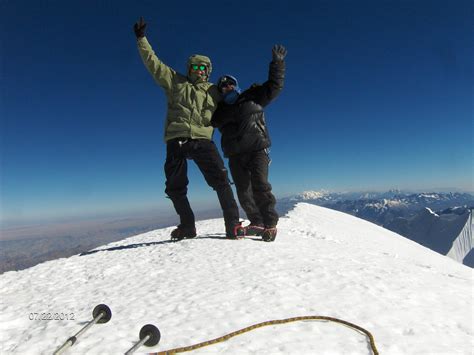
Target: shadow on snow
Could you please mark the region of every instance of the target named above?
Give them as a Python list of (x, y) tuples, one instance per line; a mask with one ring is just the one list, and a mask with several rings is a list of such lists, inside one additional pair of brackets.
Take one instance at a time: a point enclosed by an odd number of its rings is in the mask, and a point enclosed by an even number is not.
[[(81, 253), (79, 256), (84, 256), (100, 252), (109, 251), (116, 251), (121, 250), (132, 249), (149, 246), (156, 245), (172, 244), (182, 242), (186, 240), (214, 239), (217, 240), (232, 240), (227, 238), (226, 238), (225, 234), (221, 233), (215, 233), (213, 234), (207, 234), (203, 236), (199, 236), (194, 238), (181, 240), (181, 241), (168, 240), (156, 242), (139, 243), (121, 246), (106, 248), (108, 249), (103, 249), (93, 250)], [(245, 237), (244, 239), (249, 239), (255, 241), (261, 241), (261, 238), (255, 238)]]

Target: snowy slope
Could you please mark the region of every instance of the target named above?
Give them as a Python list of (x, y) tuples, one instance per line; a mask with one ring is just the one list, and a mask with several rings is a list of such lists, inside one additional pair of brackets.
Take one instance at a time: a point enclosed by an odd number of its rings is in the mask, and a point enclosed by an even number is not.
[[(249, 239), (236, 241), (222, 239), (223, 219), (217, 219), (198, 222), (200, 238), (173, 243), (167, 241), (171, 228), (157, 230), (99, 248), (103, 251), (51, 261), (17, 272), (8, 272), (0, 276), (1, 354), (49, 354), (92, 319), (91, 312), (95, 304), (106, 303), (114, 313), (110, 322), (92, 327), (67, 354), (122, 354), (133, 345), (142, 326), (150, 322), (159, 327), (162, 334), (162, 341), (154, 348), (141, 348), (142, 351), (159, 351), (209, 340), (259, 322), (308, 315), (322, 315), (340, 318), (370, 330), (381, 354), (473, 354), (472, 296), (473, 276), (471, 269), (378, 226), (346, 214), (317, 206), (300, 203), (280, 222), (278, 239), (272, 244)], [(366, 337), (362, 334), (336, 323), (312, 321), (261, 328), (216, 345), (191, 352), (198, 354), (371, 354)], [(34, 312), (75, 313), (75, 320), (30, 321), (29, 314)]]

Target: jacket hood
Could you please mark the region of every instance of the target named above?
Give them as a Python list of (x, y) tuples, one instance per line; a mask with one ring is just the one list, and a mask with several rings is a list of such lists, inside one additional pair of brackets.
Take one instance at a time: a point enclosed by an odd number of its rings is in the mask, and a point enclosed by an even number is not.
[(235, 91), (239, 94), (241, 93), (241, 89), (239, 86), (238, 80), (234, 76), (227, 74), (225, 75), (220, 77), (218, 80), (216, 85), (217, 85), (219, 89), (221, 89), (221, 85), (225, 82), (230, 81), (234, 83)]
[(204, 64), (208, 67), (208, 71), (206, 81), (208, 81), (211, 73), (212, 71), (212, 64), (210, 58), (206, 56), (198, 54), (194, 54), (189, 57), (187, 63), (187, 75), (189, 79), (193, 79), (189, 77), (189, 73), (190, 67), (193, 64)]

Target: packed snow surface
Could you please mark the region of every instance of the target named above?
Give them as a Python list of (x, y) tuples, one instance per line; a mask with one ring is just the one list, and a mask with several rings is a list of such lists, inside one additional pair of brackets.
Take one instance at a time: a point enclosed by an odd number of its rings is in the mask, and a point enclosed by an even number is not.
[[(160, 328), (162, 339), (154, 348), (140, 348), (139, 352), (165, 350), (206, 341), (263, 321), (310, 315), (336, 317), (358, 325), (372, 332), (380, 354), (473, 354), (472, 298), (473, 276), (471, 269), (387, 230), (347, 214), (316, 206), (301, 203), (280, 220), (278, 237), (274, 243), (261, 242), (258, 238), (233, 241), (224, 239), (222, 218), (197, 222), (199, 238), (172, 243), (168, 240), (171, 228), (156, 230), (101, 247), (88, 254), (50, 261), (19, 272), (8, 272), (0, 276), (1, 354), (50, 354), (92, 319), (92, 310), (97, 304), (106, 303), (114, 313), (109, 323), (93, 325), (66, 354), (122, 354), (138, 340), (138, 333), (143, 325), (150, 323)], [(260, 328), (218, 344), (191, 352), (199, 354), (372, 354), (367, 339), (362, 333), (334, 322), (306, 321)], [(75, 320), (30, 320), (32, 313), (55, 313), (74, 314)]]

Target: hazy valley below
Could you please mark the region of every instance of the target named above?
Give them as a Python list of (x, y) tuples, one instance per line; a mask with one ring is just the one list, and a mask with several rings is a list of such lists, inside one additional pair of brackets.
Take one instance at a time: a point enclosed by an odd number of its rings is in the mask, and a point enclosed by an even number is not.
[[(25, 269), (45, 261), (72, 256), (111, 242), (118, 241), (130, 236), (178, 224), (178, 217), (173, 214), (157, 214), (144, 217), (136, 217), (108, 218), (84, 221), (12, 228), (2, 230), (0, 244), (0, 273), (15, 270)], [(219, 209), (196, 211), (196, 219), (203, 219), (221, 217)]]
[[(347, 213), (382, 226), (444, 255), (449, 248), (465, 222), (469, 206), (474, 206), (474, 198), (471, 194), (459, 193), (428, 193), (406, 194), (396, 190), (380, 193), (332, 193), (324, 191), (308, 191), (289, 197), (278, 199), (276, 208), (280, 216), (285, 216), (299, 201), (321, 206)], [(21, 270), (49, 260), (67, 257), (85, 252), (99, 246), (145, 232), (178, 224), (178, 217), (171, 208), (165, 213), (147, 213), (143, 216), (106, 218), (65, 223), (8, 228), (1, 231), (0, 248), (0, 273), (13, 270)], [(214, 209), (195, 211), (196, 220), (223, 217), (217, 205)], [(472, 250), (464, 263), (469, 266), (474, 267), (474, 254)], [(245, 218), (245, 213), (241, 210), (241, 218)], [(430, 212), (426, 209), (432, 209), (438, 213)]]

